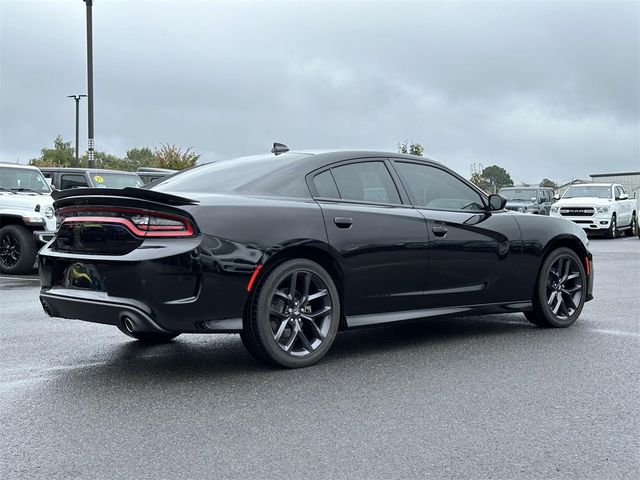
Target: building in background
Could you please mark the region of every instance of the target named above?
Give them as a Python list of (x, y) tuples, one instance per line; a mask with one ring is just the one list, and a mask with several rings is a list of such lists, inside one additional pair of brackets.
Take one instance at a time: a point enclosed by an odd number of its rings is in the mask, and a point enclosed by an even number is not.
[(612, 183), (621, 184), (625, 189), (631, 199), (636, 195), (640, 195), (640, 171), (636, 172), (607, 173), (597, 174), (590, 174), (592, 182), (603, 183)]

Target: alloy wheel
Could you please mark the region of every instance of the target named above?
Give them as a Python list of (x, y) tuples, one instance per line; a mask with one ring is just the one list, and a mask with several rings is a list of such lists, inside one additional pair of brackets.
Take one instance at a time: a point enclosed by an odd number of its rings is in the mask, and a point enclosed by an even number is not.
[(21, 250), (18, 238), (12, 232), (6, 232), (0, 240), (0, 262), (7, 267), (12, 267), (19, 261)]
[(325, 339), (331, 327), (333, 305), (327, 286), (319, 276), (309, 271), (295, 271), (283, 279), (274, 290), (269, 301), (269, 320), (272, 334), (274, 340), (280, 348), (289, 354), (298, 357), (307, 356), (319, 348)]
[(549, 271), (546, 288), (547, 292), (547, 300), (549, 308), (556, 317), (562, 320), (566, 320), (574, 314), (581, 303), (583, 292), (583, 288), (580, 269), (574, 258), (567, 256), (562, 256), (554, 262)]

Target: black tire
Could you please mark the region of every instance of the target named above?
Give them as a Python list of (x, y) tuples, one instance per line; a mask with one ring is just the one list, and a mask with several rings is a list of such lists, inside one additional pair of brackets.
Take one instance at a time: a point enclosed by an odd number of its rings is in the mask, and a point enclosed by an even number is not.
[(143, 332), (130, 332), (122, 326), (118, 326), (119, 330), (126, 335), (139, 341), (142, 343), (151, 344), (159, 344), (168, 342), (179, 336), (179, 333)]
[(617, 232), (618, 234), (617, 227), (617, 223), (616, 216), (614, 213), (611, 220), (610, 226), (606, 233), (606, 237), (610, 239), (613, 239), (617, 237)]
[(640, 233), (638, 233), (637, 223), (636, 212), (633, 212), (631, 221), (630, 226), (631, 227), (627, 230), (627, 234), (630, 236), (635, 236)]
[(259, 360), (272, 365), (290, 368), (298, 368), (310, 366), (320, 360), (330, 348), (338, 331), (340, 316), (340, 302), (337, 289), (331, 276), (318, 264), (310, 260), (300, 258), (286, 261), (266, 273), (256, 286), (244, 322), (241, 338), (248, 351)]
[(0, 229), (0, 272), (6, 274), (12, 274), (17, 275), (30, 273), (34, 266), (37, 253), (37, 248), (32, 231), (21, 225), (9, 225)]
[(573, 250), (563, 247), (555, 250), (550, 253), (542, 264), (532, 300), (533, 310), (525, 313), (526, 318), (532, 323), (540, 327), (551, 328), (563, 328), (571, 325), (579, 318), (585, 302), (587, 285), (585, 267), (581, 260)]

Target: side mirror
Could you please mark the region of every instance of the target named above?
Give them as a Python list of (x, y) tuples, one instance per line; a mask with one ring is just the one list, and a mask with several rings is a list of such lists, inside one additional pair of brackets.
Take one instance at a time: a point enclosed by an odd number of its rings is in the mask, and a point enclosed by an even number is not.
[(628, 194), (624, 193), (620, 195), (620, 200), (627, 200), (628, 198)]
[(554, 194), (553, 199), (557, 201), (560, 200), (560, 195), (558, 194)]
[(488, 199), (489, 203), (489, 210), (493, 211), (502, 210), (505, 208), (507, 202), (506, 198), (498, 194), (491, 194)]
[(545, 199), (544, 197), (540, 197), (538, 200), (538, 203), (541, 204), (545, 203)]

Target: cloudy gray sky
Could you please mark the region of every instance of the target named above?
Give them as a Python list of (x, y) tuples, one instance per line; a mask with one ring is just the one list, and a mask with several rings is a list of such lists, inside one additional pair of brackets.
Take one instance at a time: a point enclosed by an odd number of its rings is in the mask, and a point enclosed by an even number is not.
[[(369, 2), (361, 1), (230, 2), (175, 0), (132, 1), (94, 0), (95, 107), (96, 148), (123, 156), (128, 148), (171, 143), (196, 149), (207, 160), (268, 151), (273, 141), (281, 141), (295, 148), (361, 148), (396, 150), (398, 141), (413, 140), (425, 145), (425, 154), (468, 176), (471, 163), (503, 165), (516, 181), (536, 182), (546, 177), (561, 181), (598, 172), (640, 170), (640, 2), (636, 1)], [(27, 162), (59, 134), (72, 141), (74, 133), (74, 103), (65, 95), (86, 92), (85, 12), (82, 0), (0, 0), (0, 160)], [(86, 149), (86, 106), (83, 102), (81, 150)]]

